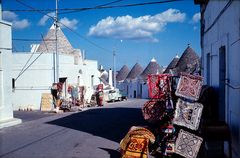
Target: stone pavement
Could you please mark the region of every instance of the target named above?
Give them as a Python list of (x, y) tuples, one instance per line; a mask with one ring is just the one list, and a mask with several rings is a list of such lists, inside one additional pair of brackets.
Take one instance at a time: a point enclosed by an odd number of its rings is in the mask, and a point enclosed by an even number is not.
[[(113, 158), (121, 157), (118, 151), (120, 141), (125, 135), (131, 126), (136, 125), (144, 125), (145, 123), (142, 117), (141, 107), (146, 100), (137, 99), (135, 100), (130, 100), (122, 102), (110, 103), (103, 107), (96, 107), (86, 110), (86, 109), (81, 112), (72, 112), (60, 114), (48, 115), (47, 118), (45, 114), (36, 114), (37, 116), (22, 118), (24, 123), (13, 127), (5, 128), (0, 131), (0, 138), (1, 142), (0, 151), (0, 157), (3, 158), (65, 158)], [(21, 116), (19, 112), (17, 116)]]

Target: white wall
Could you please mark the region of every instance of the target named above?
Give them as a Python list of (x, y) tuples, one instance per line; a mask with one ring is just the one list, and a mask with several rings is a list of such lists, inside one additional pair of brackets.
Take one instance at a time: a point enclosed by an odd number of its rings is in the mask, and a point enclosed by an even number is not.
[[(240, 1), (233, 1), (232, 3), (209, 32), (205, 34), (203, 40), (203, 44), (202, 55), (204, 68), (203, 73), (206, 82), (207, 80), (207, 53), (211, 53), (210, 72), (210, 85), (215, 87), (219, 87), (219, 48), (222, 46), (226, 46), (226, 77), (229, 81), (229, 84), (235, 87), (240, 87), (240, 61), (239, 63), (240, 55), (240, 7)], [(225, 115), (225, 119), (231, 127), (233, 140), (233, 150), (236, 157), (240, 157), (239, 148), (240, 150), (240, 123), (239, 119), (240, 111), (240, 89), (234, 89), (226, 84), (225, 105), (226, 105), (225, 109), (226, 113)], [(213, 22), (213, 21), (228, 1), (209, 1), (206, 9), (204, 14), (205, 24), (205, 29), (209, 27)]]
[[(53, 76), (53, 55), (49, 53), (45, 54), (42, 54), (36, 61), (28, 70), (23, 73), (23, 75), (18, 78), (16, 82), (16, 88), (14, 94), (13, 105), (15, 110), (19, 109), (19, 107), (23, 108), (29, 106), (27, 105), (32, 105), (34, 109), (40, 109), (41, 93), (50, 93), (51, 86), (54, 81)], [(94, 84), (98, 84), (98, 77), (99, 73), (97, 69), (97, 61), (86, 60), (84, 65), (80, 57), (78, 64), (74, 63), (74, 55), (60, 54), (59, 57), (59, 77), (67, 77), (67, 84), (78, 84), (78, 75), (80, 78), (80, 85), (84, 85), (87, 89), (85, 98), (88, 99), (90, 98), (93, 91), (91, 85), (91, 75), (94, 75)], [(14, 79), (16, 78), (24, 65), (30, 57), (32, 55), (29, 53), (13, 53), (13, 61), (14, 65), (12, 70)], [(29, 63), (35, 59), (39, 54), (34, 54), (32, 58)], [(80, 68), (82, 73), (80, 75)]]
[(11, 53), (12, 43), (11, 36), (12, 38), (11, 25), (12, 24), (2, 21), (0, 18), (0, 48), (10, 48), (10, 50), (2, 49), (0, 49), (0, 122), (11, 119), (13, 118), (13, 114), (11, 98), (12, 98), (11, 91), (11, 63), (12, 57)]
[(142, 84), (142, 98), (144, 99), (148, 99), (149, 98), (149, 94), (147, 82), (146, 84)]
[[(87, 101), (90, 102), (91, 96), (94, 92), (92, 85), (93, 84), (93, 87), (94, 86), (100, 84), (100, 79), (99, 81), (100, 73), (98, 70), (98, 65), (97, 61), (93, 60), (84, 60), (83, 66), (82, 67), (83, 71), (83, 75), (84, 81), (83, 79), (84, 85), (86, 85), (87, 90), (86, 94), (86, 98), (88, 98)], [(92, 82), (92, 77), (90, 76), (94, 75), (93, 79), (93, 83)]]
[[(17, 77), (21, 71), (21, 70), (31, 55), (30, 53), (13, 53), (13, 67), (12, 71), (13, 75), (12, 74), (13, 78), (17, 78), (17, 79), (15, 83), (15, 90), (13, 94), (13, 104), (14, 110), (16, 110), (20, 108), (18, 107), (25, 108), (29, 105), (32, 105), (34, 109), (40, 109), (41, 94), (44, 93), (50, 93), (50, 89), (53, 82), (54, 81), (53, 76), (52, 54), (42, 54), (30, 68), (26, 71), (18, 78)], [(39, 54), (34, 54), (28, 65), (36, 58)]]
[(140, 85), (138, 80), (136, 79), (134, 80), (130, 80), (128, 83), (128, 98), (134, 98), (134, 91), (136, 91), (136, 98), (140, 98), (141, 97), (140, 90)]

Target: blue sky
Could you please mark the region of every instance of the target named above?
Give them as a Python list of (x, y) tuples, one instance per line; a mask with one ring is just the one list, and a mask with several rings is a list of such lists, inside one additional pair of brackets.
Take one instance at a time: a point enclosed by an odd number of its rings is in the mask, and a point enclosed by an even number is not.
[[(138, 61), (144, 68), (148, 63), (154, 57), (160, 65), (167, 66), (172, 59), (176, 54), (181, 55), (189, 43), (194, 50), (200, 55), (200, 35), (199, 12), (199, 6), (194, 4), (193, 0), (186, 0), (184, 1), (167, 3), (163, 4), (152, 5), (133, 7), (83, 11), (69, 14), (59, 14), (59, 20), (66, 25), (85, 38), (108, 50), (116, 50), (117, 68), (119, 70), (125, 63), (130, 68)], [(13, 22), (13, 38), (20, 38), (41, 39), (41, 34), (45, 35), (54, 21), (37, 12), (28, 12), (6, 11), (17, 9), (28, 9), (14, 0), (2, 0), (2, 6), (4, 11), (3, 15), (6, 20)], [(106, 68), (112, 67), (113, 61), (112, 53), (105, 51), (94, 46), (82, 38), (73, 33), (66, 28), (61, 28), (75, 49), (76, 47), (86, 51), (86, 55), (87, 59), (92, 59), (96, 60)], [(108, 0), (87, 0), (75, 1), (59, 0), (59, 8), (73, 8), (92, 7), (114, 1)], [(20, 0), (23, 2), (37, 9), (55, 9), (55, 0)], [(17, 51), (30, 50), (30, 44), (35, 42), (30, 42), (14, 41), (14, 46)], [(138, 3), (140, 2), (136, 0), (124, 0), (110, 5), (116, 5)], [(156, 0), (148, 1), (140, 1), (143, 2), (151, 2)]]

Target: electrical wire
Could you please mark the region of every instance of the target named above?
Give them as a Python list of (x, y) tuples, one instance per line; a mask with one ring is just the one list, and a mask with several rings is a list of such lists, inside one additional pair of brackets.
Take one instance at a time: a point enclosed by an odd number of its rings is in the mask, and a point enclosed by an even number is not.
[(35, 52), (37, 47), (35, 47), (34, 51), (29, 58), (25, 64), (22, 68), (18, 75), (18, 76), (22, 73), (29, 62), (33, 56)]
[(99, 5), (95, 7), (100, 7), (105, 6), (116, 3), (123, 1), (124, 0), (116, 0), (114, 1), (100, 5)]
[[(7, 10), (2, 10), (5, 11), (20, 12), (38, 12), (36, 11), (51, 12), (56, 11), (56, 9), (30, 9), (26, 10), (22, 9), (11, 9)], [(81, 8), (76, 8), (78, 9), (87, 10), (89, 8), (93, 8), (102, 7), (112, 4), (117, 3), (122, 1), (124, 0), (117, 0), (103, 4), (93, 7)], [(58, 11), (74, 10), (75, 8), (74, 9), (70, 8), (58, 8)]]
[[(83, 39), (94, 46), (105, 51), (106, 52), (111, 52), (111, 50), (109, 50), (101, 46), (100, 46), (97, 44), (91, 41), (77, 32), (72, 29), (63, 23), (58, 21), (58, 23), (65, 27), (76, 35)], [(24, 3), (19, 0), (16, 0), (17, 2), (25, 6), (26, 7), (33, 9), (36, 9), (34, 8), (33, 7), (28, 5)], [(45, 15), (50, 18), (54, 20), (55, 20), (55, 17), (49, 15), (44, 12), (40, 11), (36, 11), (38, 12), (44, 15)]]
[[(167, 3), (175, 2), (180, 1), (184, 1), (182, 0), (169, 0), (157, 1), (149, 2), (139, 3), (129, 4), (117, 5), (107, 6), (110, 4), (116, 3), (121, 1), (123, 0), (115, 0), (117, 1), (110, 2), (106, 4), (93, 7), (77, 8), (59, 8), (58, 11), (67, 11), (65, 12), (59, 12), (59, 14), (65, 14), (77, 12), (90, 10), (103, 9), (117, 8), (132, 7), (140, 6), (151, 5)], [(3, 10), (6, 11), (23, 12), (52, 12), (57, 10), (55, 9), (34, 9), (30, 8), (32, 9), (26, 10), (19, 9)], [(15, 0), (17, 1), (19, 0)]]
[[(28, 66), (21, 72), (19, 74), (16, 78), (15, 80), (16, 82), (18, 78), (28, 69), (31, 65), (35, 63), (35, 61), (45, 52), (41, 52)], [(47, 51), (48, 53), (48, 49), (47, 46), (43, 37), (42, 36), (42, 41), (43, 41)]]
[[(36, 47), (33, 53), (32, 53), (30, 57), (25, 64), (16, 78), (15, 80), (16, 82), (18, 78), (32, 65), (43, 53), (42, 51), (27, 67), (27, 65), (33, 56), (35, 51), (36, 51)], [(14, 40), (29, 41), (40, 41), (37, 39), (14, 39)], [(42, 40), (46, 48), (47, 52), (49, 52), (47, 45), (46, 46), (45, 40), (41, 34)], [(73, 31), (73, 30), (62, 23), (59, 24), (61, 24), (65, 27), (67, 28), (76, 33), (75, 31)], [(44, 13), (44, 15), (46, 15), (53, 19), (55, 18)], [(97, 45), (94, 44), (96, 43), (92, 43), (92, 42), (88, 40), (88, 42), (90, 42), (95, 45), (95, 46), (100, 47)], [(24, 5), (32, 8), (32, 7), (27, 5), (23, 3), (20, 3)], [(76, 34), (79, 36), (80, 36), (80, 34)], [(19, 2), (21, 1), (15, 0)], [(121, 0), (117, 0), (119, 1)], [(85, 40), (87, 40), (86, 38)]]
[(158, 4), (167, 3), (179, 1), (184, 1), (182, 0), (166, 0), (162, 1), (148, 2), (143, 3), (127, 4), (120, 5), (106, 6), (99, 7), (79, 8), (71, 8), (65, 9), (63, 10), (68, 10), (70, 11), (63, 12), (59, 12), (59, 16), (61, 14), (66, 14), (78, 12), (90, 10), (105, 9), (119, 8), (132, 7), (140, 6), (151, 5)]
[(227, 9), (231, 4), (233, 1), (234, 0), (229, 0), (227, 4), (225, 6), (220, 12), (216, 18), (215, 18), (213, 22), (204, 32), (205, 35), (209, 30), (213, 29), (212, 28), (217, 22), (222, 15)]

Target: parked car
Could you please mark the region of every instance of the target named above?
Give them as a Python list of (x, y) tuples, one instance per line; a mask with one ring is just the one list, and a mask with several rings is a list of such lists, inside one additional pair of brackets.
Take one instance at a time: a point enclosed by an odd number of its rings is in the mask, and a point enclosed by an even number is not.
[(123, 92), (116, 88), (117, 89), (114, 89), (104, 90), (104, 101), (108, 102), (112, 102), (119, 101), (127, 100), (127, 94)]
[(122, 101), (122, 96), (119, 90), (120, 89), (113, 89), (115, 90), (110, 90), (108, 93), (109, 102), (110, 101)]
[(122, 100), (127, 100), (128, 99), (127, 94), (126, 92), (122, 91), (120, 91), (120, 92), (122, 96)]

